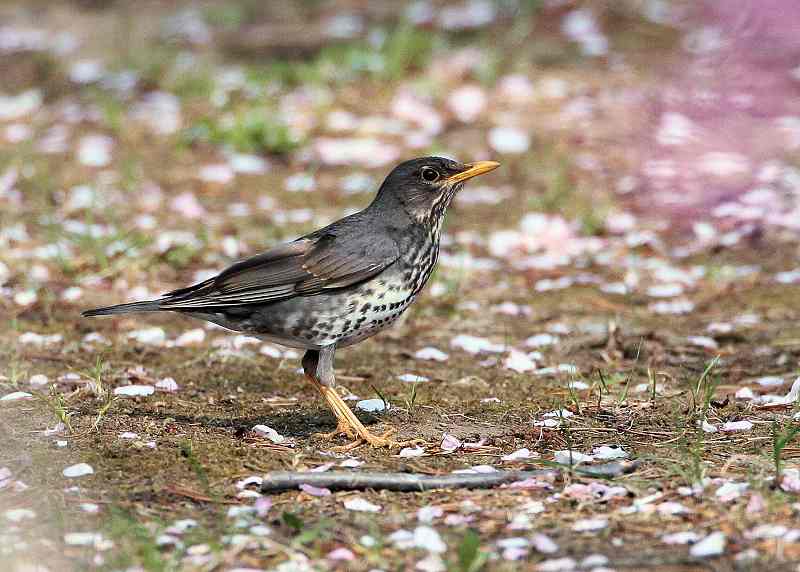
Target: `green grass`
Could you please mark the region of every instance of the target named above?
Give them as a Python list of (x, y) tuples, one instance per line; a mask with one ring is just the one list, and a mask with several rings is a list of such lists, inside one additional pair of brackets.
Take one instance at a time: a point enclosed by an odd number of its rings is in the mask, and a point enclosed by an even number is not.
[(585, 187), (571, 158), (554, 145), (543, 144), (520, 166), (526, 177), (534, 181), (534, 186), (539, 192), (529, 194), (528, 203), (529, 210), (558, 214), (569, 220), (576, 220), (582, 233), (590, 236), (600, 234), (604, 231), (610, 206), (600, 201), (597, 193)]
[(693, 411), (700, 414), (700, 420), (706, 419), (708, 410), (715, 395), (719, 380), (714, 374), (714, 370), (719, 364), (721, 356), (717, 356), (709, 361), (701, 375), (699, 377), (696, 384), (693, 385), (691, 391)]
[(670, 462), (675, 473), (689, 486), (701, 484), (706, 475), (706, 465), (703, 459), (703, 455), (706, 450), (705, 442), (702, 431), (693, 431), (690, 435), (685, 438), (680, 440), (676, 449), (676, 454)]
[(194, 444), (191, 440), (186, 440), (180, 443), (180, 456), (188, 465), (205, 493), (212, 497), (215, 493), (211, 489), (208, 474), (205, 468), (195, 453)]
[(455, 569), (459, 572), (478, 572), (484, 567), (488, 560), (488, 554), (480, 549), (480, 538), (474, 530), (468, 529), (458, 545), (457, 554), (457, 559)]
[(409, 417), (413, 415), (418, 395), (418, 383), (412, 383), (407, 397), (405, 397), (405, 402), (407, 409)]
[(246, 21), (247, 17), (253, 15), (251, 10), (248, 10), (249, 6), (242, 5), (242, 3), (235, 4), (226, 2), (208, 6), (204, 10), (205, 19), (210, 25), (228, 30), (235, 30), (241, 27)]
[(166, 572), (180, 569), (180, 563), (178, 558), (183, 551), (178, 551), (172, 555), (162, 552), (156, 541), (157, 534), (139, 521), (130, 511), (117, 507), (112, 507), (106, 528), (109, 539), (113, 541), (116, 546), (110, 553), (111, 557), (107, 563), (108, 570), (125, 569), (135, 565), (141, 566), (146, 572)]
[(778, 421), (773, 421), (772, 428), (772, 457), (775, 474), (775, 482), (779, 484), (782, 477), (782, 452), (794, 439), (800, 432), (800, 425), (794, 424), (790, 424), (781, 432)]
[(182, 132), (183, 144), (209, 143), (222, 146), (239, 152), (282, 155), (293, 151), (302, 144), (302, 140), (294, 135), (287, 124), (275, 114), (259, 109), (248, 109), (234, 113), (229, 117), (220, 119), (209, 117), (202, 119)]
[(355, 82), (365, 78), (383, 81), (397, 81), (412, 73), (426, 67), (435, 51), (443, 49), (447, 44), (445, 36), (402, 23), (388, 29), (380, 30), (374, 35), (374, 41), (362, 39), (326, 45), (311, 57), (303, 59), (273, 58), (248, 67), (248, 79), (257, 85), (276, 84), (291, 88), (302, 85), (326, 85), (339, 86)]
[(76, 411), (70, 411), (67, 397), (62, 393), (58, 391), (55, 385), (51, 385), (47, 393), (40, 391), (35, 391), (31, 392), (35, 399), (44, 405), (44, 408), (52, 413), (57, 422), (63, 423), (70, 434), (75, 433), (71, 420)]

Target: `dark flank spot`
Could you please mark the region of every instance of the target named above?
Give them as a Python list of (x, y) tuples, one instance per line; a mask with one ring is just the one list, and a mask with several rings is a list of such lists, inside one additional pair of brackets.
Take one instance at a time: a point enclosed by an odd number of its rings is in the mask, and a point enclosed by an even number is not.
[(293, 337), (301, 337), (302, 331), (299, 329), (293, 329), (291, 333)]
[(370, 303), (366, 303), (361, 309), (362, 314), (366, 314), (371, 308), (372, 307)]

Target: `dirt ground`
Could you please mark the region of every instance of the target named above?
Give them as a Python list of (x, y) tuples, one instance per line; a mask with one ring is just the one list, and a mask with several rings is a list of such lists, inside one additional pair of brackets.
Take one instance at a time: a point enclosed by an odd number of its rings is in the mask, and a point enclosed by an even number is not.
[[(684, 27), (644, 18), (649, 3), (446, 3), (276, 2), (268, 9), (255, 2), (80, 2), (4, 2), (0, 12), (0, 191), (0, 311), (8, 318), (0, 332), (0, 555), (4, 570), (543, 570), (799, 570), (800, 553), (800, 450), (796, 377), (800, 360), (800, 301), (796, 230), (760, 219), (722, 220), (699, 200), (690, 216), (617, 190), (645, 147), (633, 147), (650, 107), (630, 107), (664, 79), (650, 61), (666, 66), (678, 58)], [(368, 204), (376, 185), (398, 159), (433, 153), (502, 161), (502, 169), (469, 187), (448, 216), (442, 261), (426, 292), (394, 329), (336, 355), (339, 389), (370, 429), (425, 440), (416, 449), (335, 451), (347, 440), (321, 438), (336, 422), (299, 371), (298, 353), (175, 315), (142, 315), (90, 320), (78, 316), (82, 309), (157, 295)], [(638, 460), (636, 471), (611, 479), (590, 479), (566, 467), (547, 477), (496, 489), (419, 492), (299, 490), (259, 494), (258, 478), (273, 470), (422, 473), (552, 468), (570, 454), (588, 466), (622, 458)], [(598, 60), (560, 25), (573, 9), (595, 14), (613, 47)], [(540, 93), (563, 88), (569, 95), (527, 103), (522, 76)], [(521, 151), (518, 133), (487, 132), (509, 122), (531, 136)], [(797, 150), (779, 155), (786, 173), (799, 173)], [(410, 25), (426, 5), (449, 17)], [(479, 91), (487, 100), (474, 119), (468, 113)], [(367, 399), (383, 404), (372, 414), (358, 407)], [(463, 107), (447, 97), (466, 85)], [(487, 22), (480, 6), (494, 7)]]

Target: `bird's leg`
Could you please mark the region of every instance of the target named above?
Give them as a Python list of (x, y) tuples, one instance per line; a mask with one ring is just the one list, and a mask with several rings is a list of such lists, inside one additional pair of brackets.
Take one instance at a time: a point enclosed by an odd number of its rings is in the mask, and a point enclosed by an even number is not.
[[(358, 435), (344, 417), (340, 416), (336, 410), (331, 407), (337, 419), (337, 427), (333, 431), (316, 433), (315, 436), (325, 439), (331, 439), (341, 434), (346, 436), (351, 439), (358, 440)], [(318, 389), (324, 398), (326, 391), (330, 391), (336, 394), (336, 390), (332, 388), (326, 388), (320, 384), (315, 379), (310, 378), (318, 387)]]
[[(335, 394), (336, 392), (334, 388), (335, 380), (332, 374), (333, 370), (332, 365), (333, 355), (334, 349), (327, 353), (326, 351), (308, 350), (302, 359), (302, 363), (306, 376), (320, 393), (325, 396), (326, 390), (330, 390)], [(351, 439), (357, 439), (357, 435), (344, 418), (339, 414), (335, 408), (331, 407), (337, 419), (337, 426), (335, 430), (327, 433), (322, 432), (314, 435), (324, 438), (330, 439), (340, 434), (344, 434)], [(324, 362), (330, 360), (330, 368), (331, 376), (325, 374), (326, 367)]]
[(357, 440), (341, 449), (348, 450), (358, 446), (365, 442), (374, 447), (382, 447), (397, 448), (420, 442), (420, 440), (397, 442), (387, 438), (393, 431), (377, 436), (369, 432), (334, 389), (333, 359), (335, 348), (307, 351), (302, 361), (305, 373), (325, 399), (338, 421), (337, 429), (331, 434), (325, 434), (330, 437), (339, 433), (344, 433), (349, 437)]

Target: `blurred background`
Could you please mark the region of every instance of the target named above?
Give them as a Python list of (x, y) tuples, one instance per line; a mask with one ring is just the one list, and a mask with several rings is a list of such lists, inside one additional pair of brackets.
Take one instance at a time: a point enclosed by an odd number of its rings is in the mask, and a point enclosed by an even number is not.
[(722, 2), (512, 0), (451, 2), (257, 1), (176, 2), (6, 1), (0, 7), (0, 269), (6, 293), (17, 309), (32, 305), (39, 295), (78, 300), (86, 283), (117, 289), (124, 298), (141, 297), (170, 283), (202, 278), (205, 271), (363, 207), (396, 161), (433, 153), (468, 161), (492, 158), (504, 167), (461, 193), (448, 228), (462, 255), (485, 255), (526, 268), (553, 269), (622, 235), (633, 246), (667, 240), (688, 252), (770, 235), (793, 237), (798, 228), (800, 121), (800, 6), (781, 0)]

